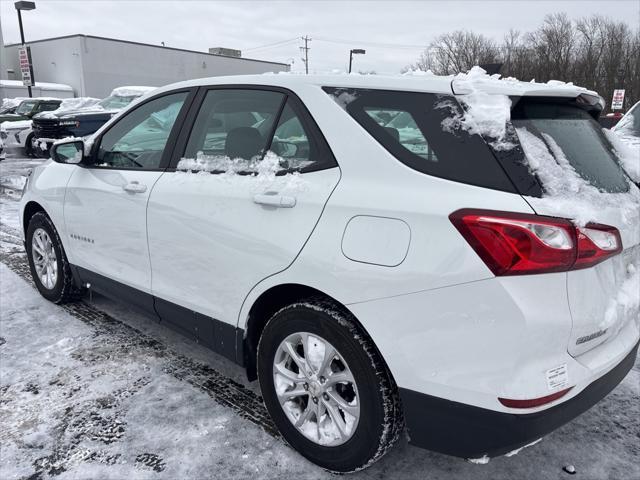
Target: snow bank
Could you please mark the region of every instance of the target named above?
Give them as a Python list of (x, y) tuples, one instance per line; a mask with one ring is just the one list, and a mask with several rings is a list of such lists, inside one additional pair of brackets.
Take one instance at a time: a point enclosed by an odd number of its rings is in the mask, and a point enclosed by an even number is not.
[(640, 204), (640, 196), (638, 190), (632, 187), (627, 193), (604, 193), (584, 179), (577, 173), (553, 138), (546, 134), (542, 134), (544, 141), (531, 133), (525, 128), (517, 128), (516, 131), (531, 171), (538, 176), (545, 190), (544, 197), (535, 200), (536, 206), (544, 208), (545, 214), (571, 218), (577, 226), (583, 226), (590, 222), (595, 221), (599, 210), (609, 208), (620, 210), (622, 218), (630, 221), (637, 221)]
[(604, 133), (614, 148), (615, 152), (627, 174), (636, 182), (640, 182), (640, 138), (623, 134), (624, 130), (620, 130), (612, 131), (608, 129), (603, 129)]

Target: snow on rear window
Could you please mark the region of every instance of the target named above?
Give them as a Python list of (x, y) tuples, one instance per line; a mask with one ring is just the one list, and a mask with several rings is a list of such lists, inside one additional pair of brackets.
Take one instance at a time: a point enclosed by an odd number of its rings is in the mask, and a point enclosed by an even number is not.
[(570, 163), (562, 149), (552, 136), (544, 133), (540, 137), (532, 133), (525, 127), (521, 127), (516, 130), (530, 169), (540, 179), (545, 191), (544, 197), (537, 202), (537, 206), (543, 206), (546, 214), (554, 215), (571, 218), (577, 225), (585, 225), (590, 222), (597, 221), (598, 210), (605, 208), (615, 208), (620, 210), (623, 217), (636, 222), (640, 205), (640, 194), (637, 188), (621, 193), (611, 193), (603, 192), (583, 178)]

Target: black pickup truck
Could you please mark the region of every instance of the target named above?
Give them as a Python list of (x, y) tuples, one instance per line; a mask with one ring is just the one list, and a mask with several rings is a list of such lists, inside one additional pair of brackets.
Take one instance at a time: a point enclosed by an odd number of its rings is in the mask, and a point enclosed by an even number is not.
[(32, 123), (33, 133), (31, 151), (40, 156), (47, 156), (51, 145), (57, 140), (68, 137), (84, 137), (95, 132), (115, 114), (124, 108), (135, 99), (156, 88), (154, 87), (136, 87), (121, 87), (114, 89), (111, 95), (92, 107), (75, 110), (61, 110), (43, 113), (35, 116)]

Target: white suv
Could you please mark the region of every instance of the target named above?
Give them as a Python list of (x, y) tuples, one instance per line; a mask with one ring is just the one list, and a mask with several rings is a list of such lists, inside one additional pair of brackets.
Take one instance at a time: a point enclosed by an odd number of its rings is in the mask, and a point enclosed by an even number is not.
[[(620, 382), (634, 364), (640, 334), (637, 322), (638, 213), (604, 200), (588, 222), (561, 218), (562, 202), (552, 202), (539, 161), (531, 144), (587, 182), (602, 199), (638, 199), (638, 189), (627, 180), (596, 121), (601, 98), (576, 87), (502, 82), (465, 93), (451, 77), (422, 77), (262, 75), (200, 79), (160, 88), (126, 109), (101, 128), (88, 144), (76, 139), (54, 145), (51, 162), (33, 170), (20, 203), (26, 248), (36, 286), (44, 297), (58, 304), (78, 298), (87, 288), (131, 302), (154, 317), (246, 368), (250, 380), (258, 377), (266, 406), (286, 441), (316, 464), (339, 473), (364, 468), (382, 456), (406, 427), (411, 444), (470, 459), (502, 455), (534, 441), (593, 406)], [(463, 124), (470, 111), (464, 95), (508, 101), (510, 142), (498, 142)], [(520, 146), (514, 132), (531, 136)]]

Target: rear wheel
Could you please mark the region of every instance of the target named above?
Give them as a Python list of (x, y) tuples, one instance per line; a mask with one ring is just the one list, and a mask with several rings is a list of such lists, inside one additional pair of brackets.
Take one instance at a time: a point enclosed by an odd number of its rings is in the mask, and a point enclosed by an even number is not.
[(32, 277), (37, 288), (43, 297), (55, 303), (64, 303), (76, 300), (82, 296), (84, 291), (75, 285), (69, 264), (57, 231), (48, 216), (43, 212), (38, 212), (31, 217), (26, 235), (26, 249)]
[(381, 458), (397, 439), (402, 428), (402, 416), (396, 387), (391, 376), (372, 343), (360, 330), (350, 316), (332, 304), (324, 302), (305, 302), (284, 307), (270, 319), (260, 339), (258, 350), (258, 374), (265, 403), (273, 419), (286, 441), (308, 459), (329, 470), (340, 472), (354, 471), (364, 468)]

